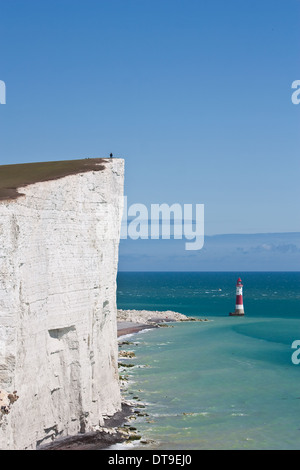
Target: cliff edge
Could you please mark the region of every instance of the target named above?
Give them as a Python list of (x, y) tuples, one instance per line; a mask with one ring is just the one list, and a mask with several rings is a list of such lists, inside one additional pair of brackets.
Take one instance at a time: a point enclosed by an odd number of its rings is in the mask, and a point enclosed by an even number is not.
[[(116, 281), (120, 230), (123, 207), (124, 162), (120, 159), (88, 159), (63, 162), (3, 166), (0, 177), (0, 394), (5, 406), (0, 413), (0, 449), (35, 449), (60, 437), (92, 431), (102, 424), (105, 417), (110, 416), (121, 409), (121, 401), (118, 376), (118, 356), (116, 310)], [(7, 395), (18, 397), (12, 402), (4, 403)]]

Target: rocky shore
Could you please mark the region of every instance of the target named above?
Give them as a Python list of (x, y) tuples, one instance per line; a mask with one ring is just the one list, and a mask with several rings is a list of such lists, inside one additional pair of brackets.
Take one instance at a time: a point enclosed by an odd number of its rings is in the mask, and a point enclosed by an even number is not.
[[(145, 329), (173, 326), (167, 324), (174, 322), (198, 322), (209, 321), (205, 318), (189, 317), (183, 314), (169, 310), (165, 311), (131, 310), (125, 310), (119, 309), (117, 312), (117, 318), (119, 345), (119, 375), (121, 390), (123, 397), (126, 393), (128, 385), (128, 368), (134, 367), (134, 363), (129, 360), (135, 357), (135, 352), (121, 349), (124, 347), (126, 348), (133, 343), (131, 338), (126, 338), (126, 335), (133, 334)], [(133, 396), (133, 401), (127, 401), (127, 405), (131, 406), (133, 410), (133, 414), (129, 416), (127, 422), (132, 423), (137, 417), (148, 417), (146, 405), (141, 402), (138, 396)], [(127, 435), (123, 442), (139, 439), (140, 444), (151, 445), (154, 441), (145, 440), (138, 433), (135, 427), (129, 424), (125, 424)]]

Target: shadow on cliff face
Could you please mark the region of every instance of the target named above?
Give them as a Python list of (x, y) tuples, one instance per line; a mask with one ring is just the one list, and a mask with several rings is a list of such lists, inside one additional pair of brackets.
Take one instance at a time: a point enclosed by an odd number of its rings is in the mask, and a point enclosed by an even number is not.
[(110, 159), (96, 158), (87, 158), (85, 159), (60, 161), (46, 162), (6, 165), (0, 166), (0, 200), (6, 200), (15, 199), (21, 196), (22, 194), (18, 192), (18, 188), (39, 182), (43, 182), (58, 179), (70, 175), (92, 171), (101, 171), (105, 169), (105, 164), (111, 161)]
[(124, 403), (123, 402), (121, 411), (119, 411), (109, 418), (104, 420), (104, 427), (98, 431), (85, 433), (58, 439), (50, 444), (38, 447), (37, 450), (97, 450), (106, 449), (113, 445), (124, 441), (125, 439), (124, 435), (119, 428), (123, 426), (129, 416), (134, 412), (131, 406)]

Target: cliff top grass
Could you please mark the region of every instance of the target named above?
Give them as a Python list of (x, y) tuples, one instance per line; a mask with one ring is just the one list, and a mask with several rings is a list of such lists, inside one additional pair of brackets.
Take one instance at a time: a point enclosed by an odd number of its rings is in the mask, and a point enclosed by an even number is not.
[(105, 163), (109, 162), (109, 159), (97, 158), (86, 158), (86, 159), (59, 161), (43, 162), (19, 164), (7, 165), (0, 166), (0, 200), (6, 200), (15, 199), (22, 195), (18, 192), (18, 188), (39, 182), (43, 182), (58, 179), (67, 176), (80, 173), (92, 171), (102, 171), (105, 167)]

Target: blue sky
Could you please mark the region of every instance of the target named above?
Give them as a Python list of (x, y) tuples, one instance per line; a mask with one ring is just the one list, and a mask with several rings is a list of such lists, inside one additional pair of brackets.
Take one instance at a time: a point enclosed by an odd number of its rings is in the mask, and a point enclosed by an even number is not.
[(300, 42), (300, 0), (29, 0), (0, 0), (0, 40), (1, 48), (0, 79), (5, 81), (7, 89), (7, 104), (0, 106), (0, 164), (107, 156), (111, 152), (126, 159), (126, 175), (125, 190), (129, 204), (176, 203), (205, 204), (205, 231), (207, 235), (233, 233), (300, 232), (298, 212), (299, 190), (299, 167), (300, 107), (291, 103), (291, 83), (300, 78), (299, 62)]

